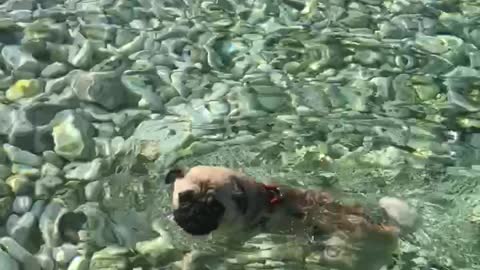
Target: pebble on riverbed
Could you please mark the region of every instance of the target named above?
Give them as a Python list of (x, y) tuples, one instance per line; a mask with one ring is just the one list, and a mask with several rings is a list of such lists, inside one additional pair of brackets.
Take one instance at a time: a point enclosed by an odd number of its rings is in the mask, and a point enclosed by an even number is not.
[(19, 264), (7, 253), (2, 250), (0, 250), (0, 265), (2, 265), (2, 269), (7, 270), (19, 270)]
[(71, 111), (64, 111), (59, 113), (53, 121), (54, 123), (52, 135), (54, 140), (55, 146), (54, 151), (60, 156), (70, 160), (83, 159), (87, 159), (95, 155), (94, 140), (93, 142), (94, 129), (90, 122), (89, 122), (82, 116)]
[(43, 83), (38, 80), (32, 79), (30, 80), (19, 80), (6, 91), (6, 98), (11, 101), (16, 101), (22, 98), (27, 98), (32, 97), (40, 93), (43, 89)]

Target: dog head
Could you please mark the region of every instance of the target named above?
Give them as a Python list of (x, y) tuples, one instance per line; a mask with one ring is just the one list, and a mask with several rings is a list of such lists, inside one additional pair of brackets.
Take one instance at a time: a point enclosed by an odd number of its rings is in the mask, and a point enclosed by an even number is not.
[(252, 188), (251, 182), (247, 176), (235, 171), (222, 167), (196, 166), (188, 170), (182, 169), (174, 169), (168, 172), (165, 179), (166, 184), (173, 184), (172, 204), (174, 221), (185, 231), (189, 234), (199, 236), (208, 234), (218, 229), (225, 224), (233, 225), (243, 224), (248, 208), (249, 192)]

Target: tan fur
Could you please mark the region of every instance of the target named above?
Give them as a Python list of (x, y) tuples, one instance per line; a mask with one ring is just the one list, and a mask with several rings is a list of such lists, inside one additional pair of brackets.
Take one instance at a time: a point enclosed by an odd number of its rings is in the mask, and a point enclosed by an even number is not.
[[(384, 224), (374, 224), (370, 222), (362, 207), (344, 205), (335, 201), (331, 193), (320, 190), (302, 190), (285, 187), (281, 187), (284, 197), (281, 203), (273, 208), (273, 212), (269, 212), (268, 195), (262, 184), (242, 173), (221, 167), (199, 166), (190, 169), (182, 178), (175, 181), (174, 186), (172, 206), (175, 210), (178, 206), (178, 194), (187, 190), (193, 190), (197, 192), (213, 192), (215, 196), (224, 206), (226, 210), (218, 231), (224, 231), (238, 238), (244, 232), (253, 230), (257, 233), (263, 231), (254, 226), (264, 217), (268, 217), (268, 221), (262, 230), (269, 233), (282, 233), (302, 235), (306, 232), (313, 237), (318, 237), (323, 244), (325, 248), (319, 251), (319, 257), (322, 264), (340, 269), (368, 269), (366, 267), (376, 267), (388, 262), (390, 256), (396, 248), (399, 230), (396, 226)], [(240, 213), (231, 196), (237, 188), (231, 179), (235, 176), (239, 183), (245, 190), (248, 197), (248, 208), (245, 214)]]

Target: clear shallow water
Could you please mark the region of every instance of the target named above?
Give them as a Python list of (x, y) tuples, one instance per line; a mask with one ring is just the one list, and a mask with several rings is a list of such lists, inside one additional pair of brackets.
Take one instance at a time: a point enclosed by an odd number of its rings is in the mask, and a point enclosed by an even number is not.
[[(402, 242), (400, 260), (395, 269), (479, 269), (480, 255), (479, 239), (480, 207), (479, 167), (480, 5), (475, 0), (317, 1), (274, 0), (264, 1), (129, 1), (36, 1), (44, 10), (28, 4), (21, 6), (2, 0), (0, 46), (2, 53), (0, 79), (0, 98), (7, 108), (21, 108), (22, 103), (44, 104), (46, 109), (27, 110), (27, 120), (49, 134), (55, 123), (45, 126), (59, 110), (54, 104), (76, 109), (86, 115), (85, 121), (95, 124), (83, 137), (95, 137), (99, 156), (112, 164), (103, 170), (103, 177), (118, 171), (128, 174), (110, 181), (118, 186), (103, 201), (107, 209), (136, 209), (165, 221), (169, 200), (166, 189), (157, 179), (171, 163), (222, 165), (243, 170), (260, 179), (272, 178), (292, 185), (311, 188), (333, 184), (347, 192), (370, 199), (383, 195), (396, 195), (406, 198), (421, 211), (424, 223), (420, 230)], [(287, 239), (259, 237), (242, 249), (213, 260), (227, 269), (250, 267), (281, 269), (320, 269), (313, 263), (300, 263), (300, 250), (294, 241), (283, 253), (273, 247), (291, 242)], [(68, 147), (57, 147), (66, 139), (59, 134), (38, 143), (30, 133), (13, 134), (9, 128), (0, 128), (2, 140), (39, 155), (47, 149), (69, 156)], [(174, 244), (178, 249), (205, 248), (203, 242), (191, 242), (173, 226), (168, 229), (174, 236)], [(15, 57), (17, 44), (33, 56), (23, 66)], [(133, 143), (131, 152), (115, 151), (124, 140)], [(54, 62), (63, 63), (66, 67), (45, 72), (44, 66)], [(29, 91), (19, 91), (31, 77), (47, 84), (39, 88), (36, 82), (27, 84)], [(73, 208), (83, 202), (65, 197)], [(94, 154), (82, 153), (84, 160), (94, 159)], [(0, 117), (3, 127), (9, 126), (9, 120)], [(88, 83), (97, 86), (89, 93)], [(160, 264), (168, 264), (169, 258), (163, 258)]]

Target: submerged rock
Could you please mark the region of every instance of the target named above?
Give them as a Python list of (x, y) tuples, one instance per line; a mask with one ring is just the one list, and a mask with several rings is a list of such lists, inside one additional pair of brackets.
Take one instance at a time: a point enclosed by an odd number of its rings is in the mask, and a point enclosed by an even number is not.
[(88, 41), (90, 40), (85, 40), (82, 46), (78, 47), (74, 45), (71, 46), (69, 52), (69, 63), (73, 65), (74, 67), (87, 69), (91, 64), (94, 51), (92, 42)]
[(20, 245), (11, 237), (4, 237), (0, 239), (0, 245), (2, 245), (5, 251), (6, 251), (17, 261), (22, 265), (22, 269), (37, 270), (41, 270), (40, 265), (34, 256)]
[(0, 104), (0, 135), (8, 135), (13, 125), (13, 115), (14, 109), (9, 106), (4, 104)]
[(61, 243), (60, 238), (59, 232), (57, 227), (57, 223), (60, 216), (67, 211), (59, 201), (54, 200), (48, 204), (39, 219), (39, 228), (46, 246), (48, 247), (52, 247), (56, 246)]
[(49, 150), (47, 150), (42, 153), (44, 160), (48, 163), (50, 163), (54, 165), (59, 168), (62, 168), (64, 164), (64, 160), (53, 151)]
[(46, 199), (47, 197), (48, 199), (51, 194), (53, 194), (57, 187), (61, 186), (62, 185), (64, 181), (59, 177), (53, 176), (44, 176), (35, 182), (35, 189), (34, 193), (37, 197)]
[(90, 162), (74, 164), (70, 164), (65, 167), (66, 172), (65, 176), (67, 179), (71, 179), (91, 181), (99, 179), (101, 175), (105, 172), (106, 166), (105, 162), (100, 158), (97, 158)]
[(45, 208), (45, 204), (46, 204), (44, 200), (36, 200), (32, 207), (30, 211), (37, 219), (39, 219)]
[(87, 200), (88, 201), (98, 201), (100, 198), (102, 194), (103, 190), (102, 182), (98, 181), (94, 181), (89, 183), (85, 186), (85, 197)]
[(52, 134), (54, 141), (55, 147), (54, 149), (56, 154), (69, 160), (78, 160), (87, 159), (95, 155), (95, 147), (93, 139), (94, 127), (81, 115), (70, 110), (59, 112), (53, 121), (53, 130)]
[(63, 63), (59, 62), (55, 62), (45, 67), (41, 72), (41, 76), (47, 78), (55, 78), (60, 77), (66, 74), (67, 74), (68, 70), (69, 70), (68, 66)]
[(62, 174), (62, 170), (54, 165), (50, 163), (44, 163), (46, 164), (42, 165), (40, 173), (41, 177), (52, 176), (58, 176)]
[(27, 98), (32, 97), (42, 92), (43, 90), (43, 83), (40, 81), (36, 79), (32, 79), (28, 80), (19, 80), (6, 91), (6, 98), (11, 101), (16, 101), (23, 98)]
[(28, 212), (23, 215), (16, 221), (14, 226), (12, 228), (10, 233), (13, 239), (14, 239), (20, 244), (24, 247), (27, 243), (28, 245), (27, 241), (32, 241), (32, 235), (31, 235), (34, 229), (34, 226), (36, 226), (36, 218), (32, 213)]
[(0, 179), (5, 179), (9, 177), (12, 173), (11, 169), (6, 165), (0, 164)]
[(33, 9), (35, 2), (34, 0), (7, 0), (6, 6), (6, 10), (8, 11), (21, 10), (33, 10)]
[(67, 269), (68, 270), (89, 270), (89, 266), (90, 262), (86, 257), (81, 256), (77, 256), (72, 260)]
[(135, 248), (139, 253), (153, 261), (163, 261), (161, 260), (167, 261), (175, 256), (176, 251), (177, 252), (176, 248), (172, 244), (170, 238), (165, 235), (163, 235), (151, 240), (143, 241), (136, 244)]
[(52, 257), (53, 257), (52, 252), (52, 248), (45, 246), (47, 245), (41, 245), (40, 250), (35, 256), (42, 268), (42, 270), (54, 270), (56, 269), (56, 265)]
[(421, 33), (418, 33), (415, 38), (416, 47), (417, 45), (421, 49), (434, 54), (441, 54), (445, 53), (450, 50), (456, 50), (464, 43), (462, 39), (458, 38), (459, 37), (445, 35), (431, 36), (425, 35)]
[(135, 142), (139, 143), (141, 155), (145, 156), (148, 159), (153, 160), (160, 155), (168, 154), (179, 149), (183, 146), (190, 140), (192, 135), (190, 130), (190, 126), (188, 123), (172, 117), (165, 117), (164, 119), (158, 120), (148, 120), (139, 124), (131, 138)]
[(143, 76), (140, 74), (129, 74), (126, 72), (121, 79), (124, 86), (133, 94), (139, 97), (139, 107), (145, 107), (150, 109), (156, 112), (163, 111), (164, 107), (163, 102), (161, 96), (154, 92), (155, 88), (154, 82), (148, 81), (148, 76)]
[(90, 270), (108, 270), (112, 269), (121, 270), (127, 270), (129, 267), (127, 258), (124, 256), (128, 253), (128, 249), (115, 246), (109, 246), (93, 254), (90, 264)]
[(26, 72), (34, 74), (39, 73), (40, 65), (36, 59), (29, 53), (24, 50), (19, 46), (13, 45), (8, 45), (2, 48), (1, 54), (7, 66), (14, 71), (19, 72)]
[(26, 176), (18, 174), (16, 174), (7, 178), (5, 182), (9, 185), (12, 191), (17, 195), (29, 195), (33, 190), (33, 183)]
[(417, 225), (419, 225), (420, 217), (415, 209), (405, 201), (399, 199), (394, 197), (384, 197), (379, 200), (379, 206), (383, 208), (391, 219), (399, 226), (405, 231), (414, 230)]
[[(30, 112), (35, 110), (26, 109), (32, 107), (28, 106), (26, 108), (18, 110), (14, 111), (12, 115), (13, 117), (13, 124), (10, 131), (8, 135), (8, 143), (22, 149), (22, 150), (29, 151), (36, 154), (51, 148), (53, 147), (53, 143), (51, 135), (51, 128), (47, 125), (43, 125), (35, 126), (29, 121), (28, 117)], [(44, 119), (45, 115), (37, 118), (33, 117), (32, 120)]]
[(13, 212), (17, 213), (18, 214), (23, 214), (29, 211), (32, 205), (32, 198), (29, 196), (17, 196), (14, 201), (13, 204), (12, 208)]
[(3, 178), (0, 182), (0, 197), (6, 197), (12, 195), (12, 192), (10, 186), (3, 181)]
[(12, 164), (12, 173), (22, 175), (24, 175), (31, 178), (35, 178), (39, 176), (40, 176), (40, 170), (37, 168), (32, 167), (32, 166), (20, 164)]
[(37, 168), (32, 167), (32, 166), (20, 164), (12, 164), (12, 173), (24, 175), (30, 177), (36, 177), (40, 176), (40, 170)]
[(15, 226), (19, 219), (19, 216), (15, 214), (11, 214), (8, 218), (5, 223), (5, 228), (7, 233), (10, 235), (12, 234), (12, 230), (14, 226)]
[(7, 253), (2, 250), (0, 250), (0, 265), (2, 265), (2, 269), (7, 270), (19, 270), (19, 264)]
[(443, 75), (447, 78), (450, 78), (460, 80), (479, 80), (480, 78), (480, 70), (473, 68), (462, 66), (458, 66), (454, 68), (454, 69), (447, 73)]
[(28, 165), (35, 167), (40, 167), (42, 164), (42, 158), (34, 154), (16, 147), (9, 144), (5, 144), (4, 143), (3, 148), (8, 157), (11, 162)]
[(95, 72), (88, 72), (76, 70), (72, 75), (71, 86), (77, 96), (80, 100), (98, 104), (110, 110), (117, 109), (122, 105), (129, 102), (126, 96), (125, 90), (119, 78), (114, 75), (115, 74)]
[(6, 220), (6, 219), (11, 213), (11, 207), (13, 202), (13, 198), (11, 197), (4, 197), (0, 198), (0, 220)]
[(40, 128), (46, 128), (49, 126), (50, 122), (55, 116), (59, 112), (63, 110), (68, 109), (68, 105), (59, 104), (53, 101), (46, 101), (44, 102), (34, 103), (26, 105), (22, 108), (25, 114), (26, 119), (33, 125)]
[[(112, 223), (105, 213), (101, 210), (98, 203), (88, 202), (81, 205), (73, 212), (66, 213), (72, 217), (69, 222), (65, 222), (62, 227), (58, 226), (59, 230), (63, 231), (63, 238), (69, 242), (74, 243), (79, 240), (86, 241), (99, 247), (103, 247), (117, 243), (118, 240), (113, 230)], [(63, 219), (64, 221), (68, 221), (68, 219)], [(86, 237), (82, 235), (86, 233)]]
[(75, 257), (78, 255), (78, 250), (77, 246), (70, 244), (67, 243), (53, 249), (52, 252), (53, 257), (56, 262), (62, 265), (68, 265), (73, 259)]

